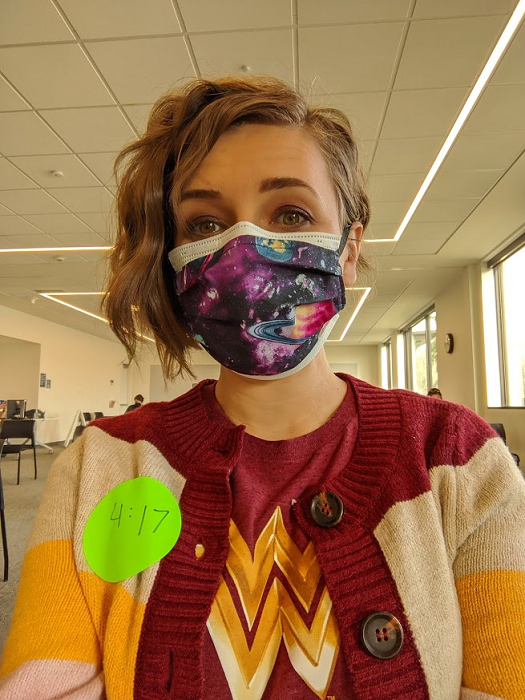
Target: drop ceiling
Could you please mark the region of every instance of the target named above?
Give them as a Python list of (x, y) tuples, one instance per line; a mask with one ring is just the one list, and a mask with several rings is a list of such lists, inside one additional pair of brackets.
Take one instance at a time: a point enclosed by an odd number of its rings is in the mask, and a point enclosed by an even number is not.
[[(392, 239), (514, 8), (517, 0), (319, 0), (76, 0), (3, 0), (0, 7), (0, 248), (102, 246), (111, 244), (114, 189), (112, 166), (117, 151), (143, 130), (149, 109), (159, 95), (189, 78), (230, 73), (272, 74), (294, 84), (314, 102), (338, 106), (352, 118), (371, 189), (373, 213), (364, 251), (377, 271), (357, 285), (373, 287), (341, 344), (376, 344), (430, 304), (437, 294), (453, 282), (464, 266), (482, 260), (517, 236), (525, 223), (525, 69), (525, 28), (521, 26), (399, 242), (372, 242), (376, 239)], [(67, 252), (53, 254), (17, 253), (0, 255), (0, 304), (103, 337), (111, 337), (106, 324), (40, 296), (39, 291), (73, 292), (70, 302), (97, 314), (97, 297), (80, 294), (104, 289), (105, 263), (101, 252)], [(337, 338), (362, 295), (352, 292), (349, 306), (330, 337)]]

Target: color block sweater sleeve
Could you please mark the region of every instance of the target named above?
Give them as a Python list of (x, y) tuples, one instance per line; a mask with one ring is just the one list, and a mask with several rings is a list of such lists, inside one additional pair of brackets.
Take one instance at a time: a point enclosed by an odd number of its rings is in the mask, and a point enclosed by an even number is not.
[[(480, 698), (504, 698), (508, 700), (517, 700), (525, 698), (525, 645), (523, 641), (523, 621), (525, 617), (525, 481), (503, 442), (497, 437), (485, 437), (486, 425), (475, 415), (466, 411), (458, 412), (455, 428), (455, 444), (454, 467), (442, 464), (431, 469), (432, 489), (441, 506), (444, 531), (449, 545), (455, 544), (455, 554), (452, 565), (462, 622), (463, 642), (463, 688), (484, 693)], [(463, 690), (464, 699), (474, 696)], [(471, 446), (476, 443), (480, 446), (473, 452)]]
[(0, 698), (12, 700), (49, 700), (60, 698), (93, 700), (105, 697), (101, 658), (100, 637), (87, 602), (75, 561), (73, 542), (73, 530), (78, 488), (78, 466), (84, 441), (79, 440), (59, 457), (50, 471), (45, 494), (36, 519), (23, 566), (20, 585), (10, 633), (4, 651), (0, 672)]

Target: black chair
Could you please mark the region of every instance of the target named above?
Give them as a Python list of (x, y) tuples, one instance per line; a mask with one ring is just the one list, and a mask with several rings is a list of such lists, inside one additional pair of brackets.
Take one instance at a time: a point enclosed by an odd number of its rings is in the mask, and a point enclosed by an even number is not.
[(93, 418), (92, 414), (89, 412), (83, 412), (83, 417), (86, 424), (88, 424)]
[[(507, 446), (506, 432), (503, 424), (499, 423), (490, 423), (491, 426), (495, 431), (501, 438)], [(520, 457), (515, 453), (511, 453), (511, 455), (518, 466), (520, 465)]]
[[(20, 484), (20, 476), (21, 456), (22, 452), (32, 449), (34, 462), (34, 478), (37, 479), (37, 465), (35, 435), (35, 419), (7, 419), (2, 422), (0, 429), (0, 438), (3, 442), (0, 448), (0, 457), (10, 454), (17, 454), (18, 462), (17, 484)], [(23, 442), (12, 443), (8, 441), (13, 440), (23, 440)]]
[(0, 468), (0, 525), (2, 541), (4, 564), (4, 571), (3, 580), (6, 581), (8, 580), (8, 573), (9, 561), (8, 556), (7, 533), (5, 520), (4, 507), (4, 501), (2, 481), (1, 472), (1, 466)]
[(97, 419), (102, 418), (104, 416), (103, 412), (97, 412), (97, 410), (94, 414), (96, 420)]

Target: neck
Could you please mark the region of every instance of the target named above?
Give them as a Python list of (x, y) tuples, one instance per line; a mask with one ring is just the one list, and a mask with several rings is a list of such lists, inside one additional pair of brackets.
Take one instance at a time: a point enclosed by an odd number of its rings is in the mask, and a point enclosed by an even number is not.
[(215, 389), (216, 398), (223, 411), (235, 425), (245, 425), (248, 434), (271, 441), (289, 439), (310, 433), (328, 421), (340, 405), (345, 395), (347, 388), (346, 382), (335, 375), (330, 368), (324, 351), (321, 351), (310, 364), (298, 372), (282, 379), (268, 380), (259, 380), (243, 376), (222, 367), (219, 379)]

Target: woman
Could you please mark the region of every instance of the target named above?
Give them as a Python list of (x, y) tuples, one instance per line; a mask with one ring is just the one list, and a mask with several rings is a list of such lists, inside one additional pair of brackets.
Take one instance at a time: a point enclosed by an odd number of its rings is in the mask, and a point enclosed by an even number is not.
[[(525, 613), (525, 487), (503, 444), (483, 421), (463, 407), (401, 391), (386, 392), (330, 370), (322, 345), (344, 303), (344, 286), (353, 285), (369, 209), (350, 126), (338, 110), (308, 108), (300, 95), (276, 79), (227, 79), (195, 82), (156, 103), (144, 136), (125, 150), (118, 163), (124, 168), (118, 194), (119, 227), (106, 303), (111, 325), (132, 356), (140, 332), (154, 333), (166, 377), (187, 368), (187, 351), (200, 344), (222, 364), (218, 382), (205, 381), (177, 400), (92, 424), (54, 466), (26, 558), (17, 607), (2, 666), (1, 698), (282, 698), (461, 698), (472, 700), (522, 697), (525, 657), (520, 632)], [(119, 490), (142, 476), (177, 497), (183, 524), (161, 525), (174, 509), (145, 495), (141, 502), (124, 499)], [(149, 562), (156, 544), (143, 548), (140, 540), (147, 508), (159, 516), (147, 532), (167, 534), (165, 551)], [(125, 544), (135, 558), (130, 569), (110, 570)]]

